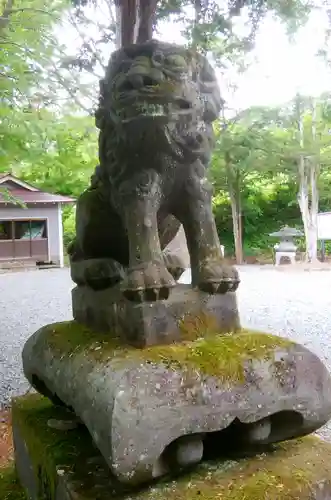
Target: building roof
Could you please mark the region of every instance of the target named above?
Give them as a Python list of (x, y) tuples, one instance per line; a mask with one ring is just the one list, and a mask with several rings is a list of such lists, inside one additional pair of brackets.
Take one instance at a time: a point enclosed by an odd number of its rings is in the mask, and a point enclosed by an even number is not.
[[(7, 188), (11, 196), (26, 204), (42, 204), (65, 203), (74, 203), (75, 199), (70, 197), (44, 192), (33, 186), (19, 179), (11, 174), (8, 173), (4, 174), (0, 174), (0, 189), (2, 185)], [(0, 192), (0, 204), (11, 204), (11, 202), (6, 194)]]

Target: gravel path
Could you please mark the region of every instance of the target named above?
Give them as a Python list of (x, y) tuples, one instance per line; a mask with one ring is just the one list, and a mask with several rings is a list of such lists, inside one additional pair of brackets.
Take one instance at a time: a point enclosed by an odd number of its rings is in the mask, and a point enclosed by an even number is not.
[(52, 269), (10, 273), (0, 275), (0, 406), (8, 403), (13, 394), (22, 393), (28, 389), (28, 385), (22, 373), (21, 364), (21, 351), (25, 341), (32, 333), (45, 324), (58, 321), (63, 321), (71, 318), (71, 300), (70, 291), (73, 286), (67, 269)]
[[(242, 282), (238, 291), (238, 295), (242, 325), (252, 328), (280, 334), (300, 342), (320, 356), (331, 371), (331, 272), (325, 271), (304, 272), (300, 271), (288, 271), (282, 272), (271, 269), (260, 269), (253, 266), (242, 268), (241, 273)], [(0, 406), (8, 403), (13, 394), (22, 393), (28, 388), (21, 371), (21, 350), (25, 341), (31, 333), (46, 323), (71, 319), (71, 302), (70, 291), (72, 287), (68, 269), (50, 270), (11, 273), (0, 275), (0, 309), (1, 313), (0, 334)], [(330, 430), (324, 429), (322, 433), (331, 435), (331, 425)]]

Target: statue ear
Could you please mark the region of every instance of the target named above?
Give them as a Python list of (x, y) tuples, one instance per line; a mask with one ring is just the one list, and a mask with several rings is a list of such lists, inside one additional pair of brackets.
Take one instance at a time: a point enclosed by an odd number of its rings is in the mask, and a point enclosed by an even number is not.
[(204, 113), (203, 118), (207, 123), (211, 123), (218, 118), (220, 113), (223, 101), (221, 97), (218, 83), (216, 74), (213, 68), (205, 56), (200, 56), (200, 62), (199, 82), (201, 95), (204, 102)]

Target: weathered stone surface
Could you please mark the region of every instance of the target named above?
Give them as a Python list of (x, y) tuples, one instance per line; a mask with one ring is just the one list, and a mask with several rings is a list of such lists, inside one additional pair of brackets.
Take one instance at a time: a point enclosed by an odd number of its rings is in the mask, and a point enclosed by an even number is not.
[(232, 440), (250, 443), (272, 443), (310, 433), (328, 421), (331, 415), (331, 382), (329, 374), (320, 360), (302, 346), (276, 336), (245, 332), (226, 336), (214, 335), (184, 343), (150, 347), (143, 350), (122, 346), (106, 334), (97, 334), (72, 322), (46, 326), (35, 333), (26, 343), (23, 353), (24, 373), (35, 388), (56, 402), (60, 401), (72, 409), (87, 427), (92, 437), (114, 474), (121, 482), (140, 483), (167, 472), (179, 470), (181, 460), (190, 462), (192, 456), (199, 457), (200, 442), (192, 445), (188, 436), (195, 433), (204, 444), (210, 433), (216, 433), (212, 440), (216, 443), (217, 432), (232, 427), (236, 429)]
[(214, 144), (213, 121), (218, 118), (222, 102), (215, 72), (206, 57), (185, 47), (154, 40), (119, 49), (112, 54), (104, 78), (100, 82), (99, 106), (96, 113), (96, 124), (99, 129), (99, 163), (91, 180), (91, 186), (78, 198), (76, 216), (76, 238), (69, 250), (73, 279), (78, 285), (85, 284), (95, 289), (106, 288), (120, 282), (124, 295), (133, 302), (166, 300), (175, 284), (173, 269), (169, 264), (180, 253), (175, 249), (172, 260), (164, 250), (174, 238), (182, 224), (187, 239), (193, 285), (211, 293), (223, 293), (236, 290), (239, 283), (238, 271), (224, 262), (212, 210), (212, 188), (207, 178), (207, 171)]
[(109, 469), (104, 459), (95, 447), (85, 427), (66, 432), (53, 430), (46, 425), (49, 419), (64, 419), (63, 410), (54, 407), (45, 399), (37, 395), (15, 399), (13, 405), (13, 425), (16, 465), (20, 480), (32, 500), (43, 498), (50, 500), (109, 500), (113, 498), (119, 500), (214, 500), (218, 498), (225, 500), (329, 500), (331, 495), (331, 445), (317, 438), (309, 437), (284, 443), (267, 452), (262, 449), (256, 455), (249, 458), (242, 458), (238, 455), (230, 457), (225, 454), (222, 459), (207, 461), (176, 481), (168, 481), (133, 491), (118, 482)]
[(158, 344), (166, 344), (187, 339), (187, 329), (192, 328), (192, 322), (199, 326), (201, 336), (206, 331), (221, 331), (228, 332), (237, 330), (240, 326), (236, 295), (230, 292), (223, 295), (211, 295), (192, 288), (188, 285), (178, 285), (173, 291), (169, 299), (165, 301), (134, 303), (126, 299), (121, 293), (119, 288), (115, 287), (97, 291), (86, 286), (82, 287), (75, 287), (72, 291), (73, 316), (79, 322), (99, 331), (108, 331), (113, 335), (122, 339), (126, 343), (139, 347), (143, 347)]

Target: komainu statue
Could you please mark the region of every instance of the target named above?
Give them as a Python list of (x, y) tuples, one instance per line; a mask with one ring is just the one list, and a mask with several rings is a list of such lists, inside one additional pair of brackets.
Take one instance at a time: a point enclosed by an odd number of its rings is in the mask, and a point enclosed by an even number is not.
[(99, 107), (96, 113), (96, 123), (99, 130), (99, 162), (91, 181), (91, 186), (78, 199), (76, 219), (76, 238), (69, 250), (73, 280), (79, 285), (86, 284), (95, 289), (104, 289), (120, 282), (125, 298), (136, 302), (151, 301), (168, 298), (170, 289), (175, 286), (175, 280), (183, 270), (180, 260), (174, 255), (162, 253), (167, 244), (174, 238), (181, 224), (184, 228), (191, 262), (192, 286), (211, 294), (234, 291), (239, 283), (237, 271), (224, 263), (214, 220), (211, 201), (212, 191), (206, 175), (214, 142), (213, 121), (220, 115), (221, 99), (215, 73), (205, 57), (182, 47), (153, 40), (118, 50), (110, 59), (105, 78), (101, 81)]
[[(184, 48), (153, 41), (121, 49), (112, 56), (101, 89), (100, 102), (96, 117), (100, 133), (99, 141), (100, 162), (92, 178), (90, 187), (80, 197), (77, 208), (77, 236), (70, 249), (72, 277), (78, 285), (72, 291), (73, 321), (49, 324), (39, 329), (25, 343), (22, 355), (24, 373), (30, 384), (53, 403), (54, 407), (34, 394), (18, 399), (13, 408), (13, 428), (17, 469), (21, 481), (30, 498), (65, 499), (192, 499), (236, 498), (264, 499), (313, 498), (310, 493), (331, 479), (329, 463), (330, 451), (323, 455), (323, 446), (313, 440), (275, 448), (278, 442), (294, 439), (314, 432), (329, 421), (331, 416), (331, 376), (321, 360), (312, 352), (287, 338), (241, 329), (235, 290), (239, 282), (236, 270), (224, 264), (211, 208), (211, 190), (205, 176), (213, 145), (212, 123), (220, 111), (221, 100), (214, 72), (205, 58)], [(179, 285), (168, 295), (183, 267), (176, 245), (169, 245), (184, 228), (190, 256), (193, 286)], [(194, 473), (193, 466), (213, 457), (219, 460)], [(304, 470), (308, 462), (321, 470), (316, 482), (310, 469)], [(258, 452), (254, 463), (233, 458)], [(287, 458), (299, 455), (303, 453), (296, 469)], [(273, 462), (270, 476), (266, 475), (265, 461)], [(167, 476), (172, 482), (155, 484), (155, 480)], [(189, 475), (179, 481), (174, 478), (185, 471)], [(226, 451), (233, 460), (224, 462)], [(318, 451), (307, 454), (308, 447)]]

